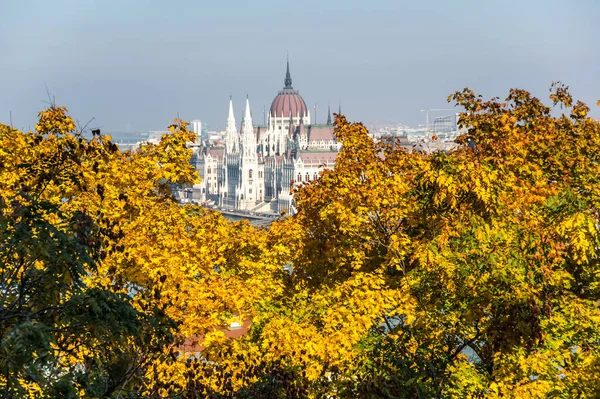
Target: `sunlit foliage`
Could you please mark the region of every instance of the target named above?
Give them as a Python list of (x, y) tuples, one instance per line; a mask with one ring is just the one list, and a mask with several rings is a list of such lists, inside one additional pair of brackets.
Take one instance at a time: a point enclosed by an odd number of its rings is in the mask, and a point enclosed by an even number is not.
[(262, 233), (243, 223), (229, 224), (219, 214), (194, 206), (180, 206), (171, 195), (172, 184), (191, 184), (197, 177), (189, 162), (191, 151), (184, 145), (194, 138), (182, 121), (176, 121), (158, 145), (145, 145), (136, 151), (121, 152), (109, 137), (94, 132), (92, 140), (85, 139), (63, 107), (53, 106), (41, 113), (35, 132), (24, 133), (5, 125), (0, 125), (0, 316), (1, 341), (0, 386), (4, 397), (34, 395), (54, 397), (85, 396), (134, 397), (152, 395), (171, 395), (184, 389), (169, 375), (179, 369), (184, 360), (177, 348), (184, 338), (199, 337), (226, 326), (233, 320), (250, 318), (252, 313), (250, 304), (280, 290), (274, 278), (265, 279), (272, 270), (261, 255)]
[[(26, 133), (0, 124), (0, 389), (4, 397), (249, 397), (541, 398), (600, 397), (600, 270), (599, 265), (600, 125), (588, 116), (589, 108), (571, 98), (567, 88), (558, 83), (550, 91), (551, 108), (522, 90), (511, 90), (506, 99), (484, 100), (466, 88), (448, 99), (463, 108), (458, 148), (449, 152), (407, 151), (396, 143), (374, 143), (364, 126), (337, 115), (335, 134), (343, 145), (333, 168), (295, 190), (295, 214), (274, 222), (268, 230), (254, 229), (246, 223), (229, 223), (217, 213), (193, 205), (179, 205), (172, 196), (172, 187), (197, 182), (186, 143), (193, 139), (184, 122), (176, 120), (160, 143), (121, 153), (109, 137), (94, 132), (92, 140), (85, 139), (63, 107), (53, 106), (42, 112), (35, 131)], [(225, 337), (228, 324), (251, 320), (250, 332), (236, 341)], [(186, 353), (181, 345), (185, 339), (199, 343)]]
[(466, 89), (448, 98), (465, 109), (460, 120), (465, 133), (456, 140), (462, 145), (449, 153), (409, 152), (396, 145), (375, 145), (362, 124), (348, 123), (342, 115), (336, 118), (336, 136), (344, 143), (334, 170), (322, 172), (319, 180), (304, 185), (295, 195), (297, 214), (273, 225), (269, 234), (271, 245), (295, 267), (283, 299), (256, 318), (256, 332), (249, 339), (263, 359), (281, 368), (282, 363), (308, 396), (361, 397), (595, 397), (599, 395), (600, 271), (598, 264), (598, 214), (600, 195), (600, 124), (587, 117), (588, 107), (572, 99), (566, 87), (555, 83), (550, 96), (557, 113), (524, 90), (511, 90), (506, 100), (485, 100)]

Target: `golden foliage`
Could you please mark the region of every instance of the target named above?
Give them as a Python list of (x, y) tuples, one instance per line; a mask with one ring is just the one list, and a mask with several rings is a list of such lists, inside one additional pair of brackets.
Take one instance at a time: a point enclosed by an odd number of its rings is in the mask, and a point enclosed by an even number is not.
[[(85, 289), (102, 289), (128, 296), (138, 313), (166, 316), (174, 325), (162, 324), (148, 340), (153, 350), (145, 353), (139, 342), (127, 342), (144, 357), (134, 391), (150, 396), (325, 397), (540, 397), (597, 397), (599, 393), (600, 291), (599, 259), (600, 125), (588, 117), (589, 107), (573, 100), (566, 87), (556, 82), (551, 90), (550, 101), (566, 111), (556, 118), (546, 105), (523, 90), (511, 90), (506, 99), (485, 101), (467, 88), (449, 98), (465, 109), (460, 120), (465, 133), (458, 138), (459, 148), (450, 152), (407, 151), (397, 143), (374, 143), (364, 126), (337, 115), (335, 133), (342, 146), (334, 169), (321, 171), (320, 178), (300, 186), (293, 194), (297, 213), (273, 223), (268, 231), (225, 221), (218, 213), (190, 205), (181, 206), (171, 196), (171, 185), (197, 181), (186, 143), (193, 139), (184, 122), (176, 120), (158, 145), (144, 145), (137, 151), (119, 152), (105, 135), (85, 141), (61, 106), (40, 113), (38, 132), (23, 133), (3, 125), (0, 131), (0, 196), (5, 216), (32, 201), (29, 189), (44, 181), (39, 197), (56, 205), (61, 212), (47, 212), (42, 217), (67, 233), (66, 215), (86, 214), (97, 254), (97, 266), (86, 268)], [(232, 321), (253, 321), (249, 333), (239, 340), (226, 339), (224, 332)], [(198, 353), (178, 353), (176, 345), (186, 338), (199, 339)], [(87, 354), (74, 352), (63, 367), (81, 365)], [(178, 340), (160, 340), (172, 328)], [(42, 389), (29, 380), (22, 383), (31, 390)]]
[[(187, 131), (185, 122), (176, 120), (157, 145), (148, 144), (135, 151), (120, 152), (107, 136), (95, 136), (90, 140), (84, 139), (63, 107), (54, 106), (41, 113), (36, 132), (23, 133), (6, 126), (0, 126), (0, 198), (3, 215), (9, 216), (19, 209), (40, 201), (51, 204), (56, 210), (41, 215), (47, 222), (68, 234), (75, 227), (65, 222), (75, 215), (85, 215), (81, 225), (75, 228), (90, 233), (78, 238), (95, 251), (96, 262), (87, 266), (83, 278), (85, 291), (97, 289), (125, 295), (137, 310), (153, 317), (165, 317), (175, 323), (177, 339), (164, 345), (157, 339), (173, 328), (163, 323), (144, 347), (136, 348), (139, 343), (129, 342), (130, 349), (138, 352), (141, 363), (135, 366), (148, 371), (145, 388), (147, 392), (160, 392), (164, 379), (172, 383), (174, 393), (180, 382), (170, 379), (185, 364), (183, 358), (177, 360), (175, 345), (188, 337), (201, 337), (216, 329), (225, 329), (233, 319), (247, 320), (255, 314), (254, 304), (281, 293), (282, 286), (272, 274), (281, 274), (280, 267), (275, 267), (262, 255), (265, 244), (264, 231), (252, 229), (247, 223), (229, 223), (217, 213), (193, 205), (181, 206), (171, 197), (171, 186), (175, 184), (190, 184), (197, 180), (196, 172), (189, 162), (191, 151), (186, 145), (195, 136)], [(72, 347), (69, 357), (59, 357), (62, 364), (55, 366), (60, 373), (82, 366), (90, 355), (88, 347)], [(28, 389), (42, 389), (35, 382), (23, 380), (22, 385)], [(153, 371), (152, 364), (158, 364), (161, 378)], [(75, 388), (85, 391), (85, 386)]]

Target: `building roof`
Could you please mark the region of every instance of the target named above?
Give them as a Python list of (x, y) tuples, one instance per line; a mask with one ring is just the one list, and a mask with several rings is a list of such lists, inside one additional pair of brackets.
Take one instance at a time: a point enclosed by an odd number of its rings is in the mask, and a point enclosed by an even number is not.
[(291, 76), (289, 70), (289, 60), (288, 62), (284, 88), (280, 91), (273, 101), (270, 108), (270, 114), (275, 117), (290, 117), (290, 115), (294, 117), (300, 116), (302, 117), (308, 114), (306, 104), (298, 91), (293, 89)]
[(308, 141), (317, 141), (322, 140), (327, 141), (334, 140), (333, 126), (321, 125), (312, 125), (308, 127)]
[(277, 117), (284, 117), (289, 118), (291, 114), (294, 118), (298, 116), (303, 117), (307, 114), (307, 107), (305, 102), (298, 92), (298, 91), (285, 89), (280, 91), (273, 101), (270, 110), (270, 115)]
[(315, 166), (324, 164), (329, 165), (334, 164), (337, 157), (338, 153), (334, 151), (300, 151), (298, 154), (298, 158), (306, 165), (313, 165)]
[(216, 158), (220, 159), (223, 158), (225, 150), (223, 147), (216, 148), (212, 147), (210, 147), (206, 149), (206, 154), (211, 156), (212, 158)]

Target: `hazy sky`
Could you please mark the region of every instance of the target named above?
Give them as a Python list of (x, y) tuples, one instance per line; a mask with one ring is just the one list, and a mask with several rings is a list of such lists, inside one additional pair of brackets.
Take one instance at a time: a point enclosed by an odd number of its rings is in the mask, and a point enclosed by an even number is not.
[(242, 1), (60, 0), (0, 0), (0, 121), (9, 122), (9, 112), (17, 128), (33, 127), (37, 112), (49, 102), (45, 88), (83, 124), (95, 117), (90, 126), (102, 128), (103, 132), (159, 130), (165, 128), (178, 113), (186, 120), (200, 118), (214, 130), (225, 127), (229, 94), (233, 95), (236, 117), (240, 118), (246, 93), (250, 96), (254, 119), (262, 122), (263, 106), (267, 107), (283, 85), (286, 55), (288, 50), (294, 87), (299, 90), (311, 110), (316, 102), (318, 122), (325, 122), (327, 103), (337, 110), (338, 101), (348, 118), (370, 124), (372, 120), (402, 122), (413, 126), (424, 122), (423, 108), (449, 108), (445, 98), (452, 92), (467, 86), (487, 97), (505, 95), (510, 87), (524, 88), (546, 98), (551, 81), (560, 80), (569, 85), (575, 97), (591, 105), (593, 115), (600, 115), (596, 102), (600, 97), (600, 3), (596, 0), (440, 1), (266, 0)]

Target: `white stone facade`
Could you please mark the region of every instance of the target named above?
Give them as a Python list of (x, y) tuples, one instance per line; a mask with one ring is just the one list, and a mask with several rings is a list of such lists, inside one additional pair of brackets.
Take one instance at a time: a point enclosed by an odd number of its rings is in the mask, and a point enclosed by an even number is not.
[(293, 199), (290, 191), (293, 186), (318, 178), (321, 170), (333, 167), (339, 146), (333, 134), (333, 126), (329, 123), (325, 125), (310, 125), (310, 114), (298, 92), (292, 89), (288, 65), (284, 90), (280, 91), (274, 101), (269, 114), (267, 126), (253, 126), (248, 97), (246, 100), (244, 117), (238, 133), (233, 110), (233, 103), (230, 99), (225, 139), (223, 145), (202, 145), (192, 146), (194, 151), (192, 162), (198, 171), (202, 181), (193, 187), (192, 199), (199, 202), (213, 204), (226, 208), (264, 213), (279, 213), (285, 211), (293, 211)]

